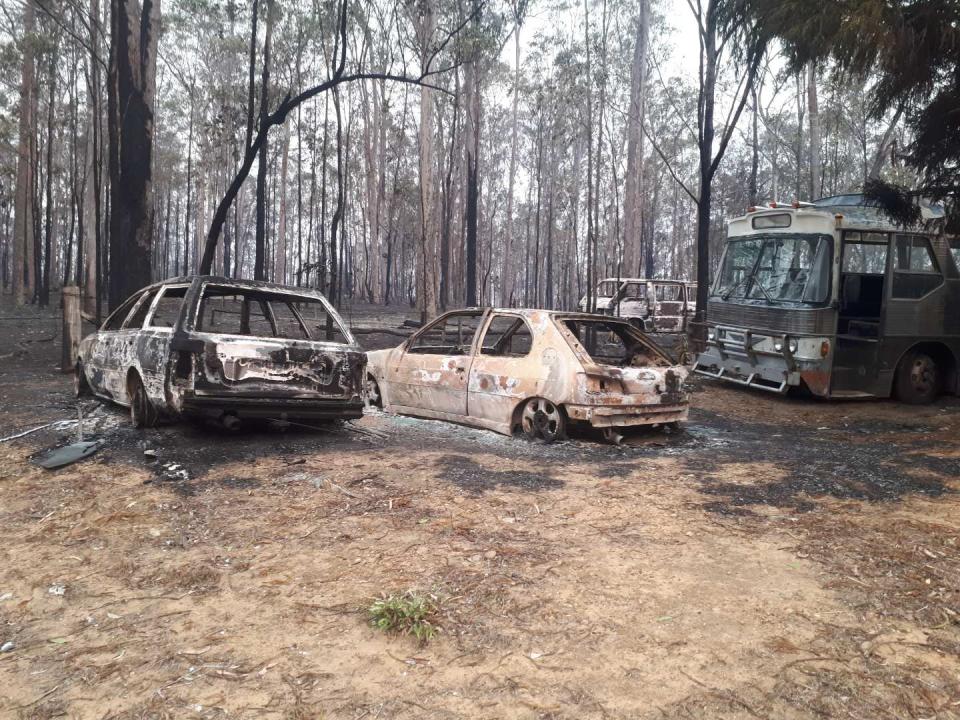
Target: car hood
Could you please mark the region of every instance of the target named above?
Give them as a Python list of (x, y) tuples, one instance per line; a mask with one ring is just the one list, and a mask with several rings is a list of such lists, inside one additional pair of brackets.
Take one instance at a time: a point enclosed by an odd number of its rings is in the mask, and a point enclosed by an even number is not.
[[(605, 311), (611, 307), (612, 298), (608, 297), (597, 297), (595, 300), (597, 311)], [(581, 299), (578, 306), (581, 311), (586, 311), (588, 298), (586, 296)]]

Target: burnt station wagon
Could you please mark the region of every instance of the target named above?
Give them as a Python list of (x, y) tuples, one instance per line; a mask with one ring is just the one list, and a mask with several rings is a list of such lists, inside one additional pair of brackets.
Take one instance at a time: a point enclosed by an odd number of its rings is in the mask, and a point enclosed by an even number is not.
[(165, 280), (138, 291), (110, 315), (99, 330), (81, 341), (76, 369), (77, 389), (130, 408), (132, 423), (138, 427), (153, 425), (159, 417), (200, 416), (235, 428), (244, 418), (325, 420), (361, 417), (365, 356), (335, 310), (322, 294), (313, 290), (209, 276)]

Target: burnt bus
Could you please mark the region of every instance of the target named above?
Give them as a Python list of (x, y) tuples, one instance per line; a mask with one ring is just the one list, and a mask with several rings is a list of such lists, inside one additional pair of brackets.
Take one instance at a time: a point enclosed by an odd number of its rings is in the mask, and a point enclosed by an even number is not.
[(864, 203), (863, 195), (842, 195), (807, 203), (756, 208), (729, 222), (726, 248), (709, 297), (707, 347), (694, 364), (695, 372), (751, 387), (782, 393), (800, 387), (821, 398), (896, 397), (908, 403), (929, 403), (942, 393), (957, 393), (960, 340), (960, 241), (942, 235), (943, 209), (922, 207), (923, 222), (912, 228), (895, 227), (881, 211)]

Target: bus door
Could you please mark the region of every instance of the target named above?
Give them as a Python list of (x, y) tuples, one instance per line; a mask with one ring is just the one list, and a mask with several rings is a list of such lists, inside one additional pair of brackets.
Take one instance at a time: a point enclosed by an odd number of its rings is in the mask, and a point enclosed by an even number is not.
[(887, 233), (844, 231), (841, 246), (841, 267), (837, 313), (837, 328), (831, 382), (831, 396), (872, 395), (883, 391), (879, 386), (879, 362), (883, 323), (886, 307), (890, 235)]

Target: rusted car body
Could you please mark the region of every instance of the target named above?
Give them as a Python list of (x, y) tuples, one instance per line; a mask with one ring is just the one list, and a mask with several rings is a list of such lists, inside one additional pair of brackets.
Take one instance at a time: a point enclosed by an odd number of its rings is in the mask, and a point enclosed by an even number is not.
[(509, 434), (520, 431), (550, 440), (562, 437), (570, 421), (604, 429), (675, 423), (687, 418), (688, 401), (684, 386), (687, 368), (673, 364), (667, 355), (641, 331), (624, 320), (583, 313), (538, 310), (486, 308), (454, 311), (444, 314), (394, 349), (368, 352), (369, 399), (390, 412), (452, 421)]
[[(596, 312), (630, 320), (647, 332), (664, 333), (677, 333), (686, 331), (688, 321), (694, 316), (696, 309), (696, 283), (674, 280), (634, 278), (607, 278), (599, 282), (595, 294)], [(580, 309), (587, 311), (588, 297), (580, 300)]]
[(230, 428), (246, 418), (285, 419), (332, 419), (361, 417), (365, 355), (328, 301), (319, 293), (308, 289), (206, 276), (165, 280), (137, 292), (108, 317), (99, 331), (81, 340), (77, 370), (78, 389), (86, 388), (101, 398), (129, 407), (134, 425), (152, 425), (158, 417), (198, 416), (218, 420)]

